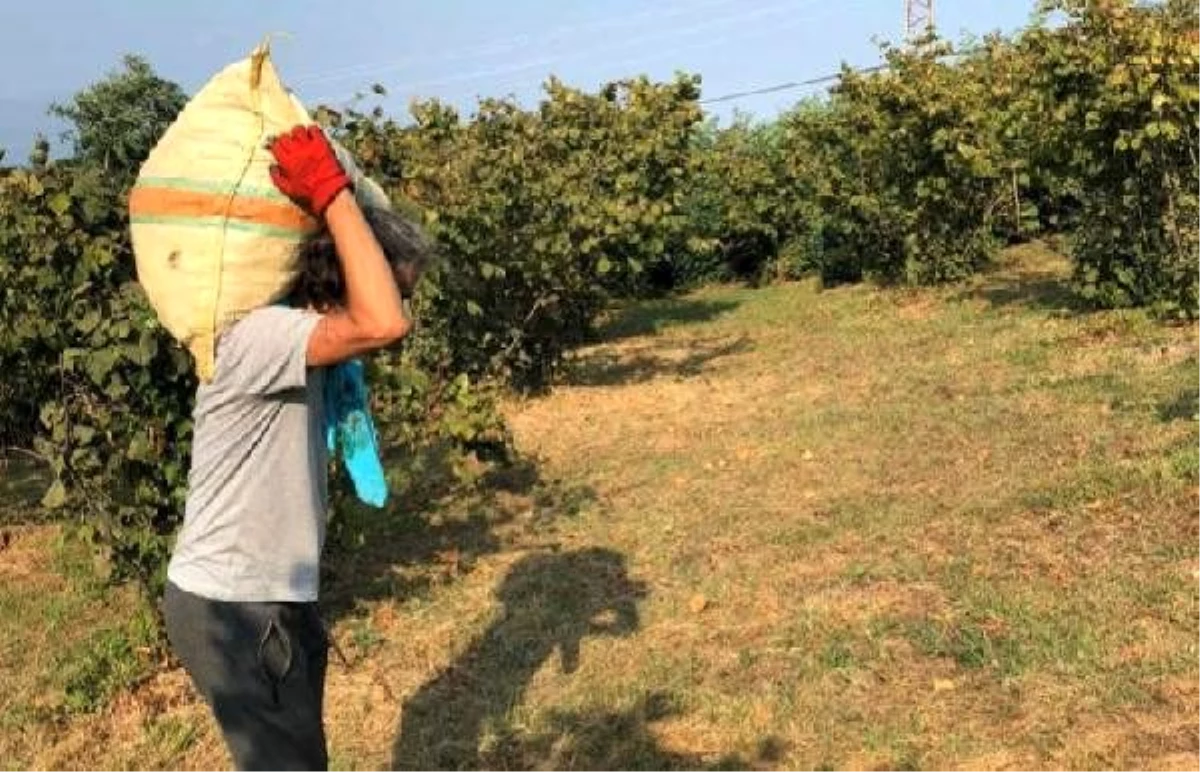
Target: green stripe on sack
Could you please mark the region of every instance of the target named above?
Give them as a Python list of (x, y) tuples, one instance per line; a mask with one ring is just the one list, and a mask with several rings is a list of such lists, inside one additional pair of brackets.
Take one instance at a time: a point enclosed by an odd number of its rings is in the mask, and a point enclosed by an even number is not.
[[(235, 191), (232, 183), (219, 181), (198, 180), (193, 178), (175, 177), (144, 177), (137, 180), (136, 186), (143, 188), (162, 188), (229, 195)], [(242, 185), (237, 191), (238, 195), (285, 202), (291, 201), (274, 186), (252, 186)]]
[(130, 222), (134, 225), (165, 225), (201, 228), (222, 228), (259, 234), (298, 242), (304, 239), (305, 234), (291, 229), (214, 216), (206, 217), (173, 216), (167, 215), (141, 215), (131, 217)]

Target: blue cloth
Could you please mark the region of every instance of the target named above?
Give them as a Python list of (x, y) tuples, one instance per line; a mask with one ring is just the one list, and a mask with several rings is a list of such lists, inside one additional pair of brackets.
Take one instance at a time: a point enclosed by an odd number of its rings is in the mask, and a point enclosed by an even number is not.
[[(334, 457), (340, 455), (354, 485), (356, 494), (361, 501), (377, 508), (383, 508), (389, 493), (380, 457), (378, 437), (369, 409), (368, 393), (365, 380), (365, 368), (361, 360), (353, 359), (326, 368), (323, 398), (324, 412), (324, 426), (328, 451)], [(286, 299), (278, 304), (291, 307), (291, 302)]]
[(326, 368), (324, 394), (325, 427), (327, 446), (331, 455), (339, 455), (353, 483), (358, 498), (366, 504), (379, 508), (383, 507), (388, 497), (388, 487), (380, 458), (378, 436), (370, 413), (364, 366), (361, 360), (354, 359)]

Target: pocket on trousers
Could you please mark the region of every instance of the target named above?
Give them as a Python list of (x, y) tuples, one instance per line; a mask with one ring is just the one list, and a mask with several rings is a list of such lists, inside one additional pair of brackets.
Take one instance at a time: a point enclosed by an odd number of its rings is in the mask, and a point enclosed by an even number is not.
[(279, 704), (279, 688), (292, 670), (294, 661), (292, 643), (286, 630), (274, 619), (269, 619), (265, 630), (260, 640), (258, 650), (258, 661), (271, 688), (274, 702)]

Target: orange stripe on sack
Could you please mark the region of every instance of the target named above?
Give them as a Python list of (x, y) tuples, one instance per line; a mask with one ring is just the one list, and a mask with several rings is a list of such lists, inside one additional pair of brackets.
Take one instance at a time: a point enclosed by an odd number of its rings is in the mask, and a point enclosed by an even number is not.
[(192, 191), (159, 187), (135, 187), (131, 192), (129, 206), (131, 217), (223, 217), (302, 232), (313, 231), (317, 225), (314, 219), (295, 206), (286, 203), (250, 197), (235, 197), (231, 204), (227, 195), (198, 191)]

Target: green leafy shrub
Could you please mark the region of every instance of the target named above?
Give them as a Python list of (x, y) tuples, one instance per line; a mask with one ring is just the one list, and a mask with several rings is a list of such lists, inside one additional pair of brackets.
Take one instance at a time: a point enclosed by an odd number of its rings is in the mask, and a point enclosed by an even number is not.
[(824, 218), (820, 268), (827, 281), (851, 281), (866, 277), (917, 284), (963, 279), (987, 263), (995, 253), (994, 217), (1001, 196), (1000, 177), (1002, 153), (995, 141), (984, 85), (944, 58), (949, 51), (942, 43), (916, 49), (885, 49), (888, 70), (866, 74), (844, 71), (825, 112), (797, 116), (792, 123), (794, 158), (818, 160), (815, 203)]
[(588, 338), (595, 317), (613, 294), (636, 293), (644, 285), (647, 267), (663, 258), (669, 245), (685, 239), (688, 225), (677, 204), (692, 161), (691, 134), (700, 116), (696, 80), (684, 76), (671, 83), (655, 84), (643, 78), (611, 84), (590, 95), (551, 80), (537, 109), (521, 110), (513, 101), (486, 99), (468, 121), (437, 101), (413, 106), (414, 125), (402, 127), (377, 114), (333, 116), (341, 137), (370, 172), (390, 186), (396, 195), (423, 210), (444, 256), (426, 284), (420, 366), (431, 373), (499, 378), (519, 388), (544, 388), (569, 347)]
[(1194, 4), (1175, 2), (1141, 6), (1125, 0), (1094, 4), (1080, 0), (1055, 0), (1041, 4), (1043, 13), (1058, 13), (1064, 24), (1032, 27), (1017, 41), (1021, 51), (1035, 63), (1026, 108), (1040, 121), (1041, 161), (1047, 168), (1075, 181), (1080, 210), (1069, 241), (1083, 295), (1104, 306), (1150, 305), (1192, 316), (1197, 312), (1198, 178), (1200, 171), (1200, 88), (1198, 84), (1197, 12)]
[(18, 170), (0, 181), (0, 280), (5, 288), (0, 321), (8, 331), (0, 351), (0, 361), (18, 384), (24, 409), (36, 407), (39, 423), (34, 449), (47, 460), (55, 478), (43, 502), (68, 514), (111, 548), (116, 579), (138, 578), (150, 584), (160, 575), (169, 537), (182, 509), (190, 431), (190, 408), (195, 385), (188, 356), (160, 328), (133, 277), (132, 260), (124, 231), (115, 228), (118, 203), (87, 169), (53, 166), (40, 174)]

